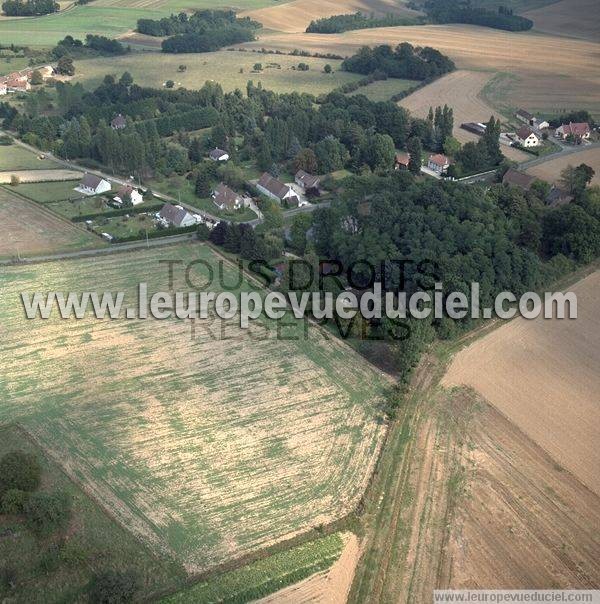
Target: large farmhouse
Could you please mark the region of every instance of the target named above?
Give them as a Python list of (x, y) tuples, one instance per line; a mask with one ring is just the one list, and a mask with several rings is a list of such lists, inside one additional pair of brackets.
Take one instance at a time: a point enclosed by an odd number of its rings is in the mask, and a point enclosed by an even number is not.
[(292, 189), (287, 185), (283, 183), (268, 173), (264, 173), (259, 180), (256, 186), (258, 190), (266, 196), (281, 202), (286, 201), (297, 204), (298, 200), (296, 195)]
[(541, 144), (541, 140), (538, 136), (530, 127), (523, 125), (517, 130), (516, 134), (517, 142), (523, 147), (529, 148), (538, 146)]
[(591, 130), (588, 123), (577, 123), (569, 122), (569, 124), (563, 124), (555, 130), (555, 137), (562, 139), (566, 139), (570, 137), (581, 140), (585, 140), (589, 139)]

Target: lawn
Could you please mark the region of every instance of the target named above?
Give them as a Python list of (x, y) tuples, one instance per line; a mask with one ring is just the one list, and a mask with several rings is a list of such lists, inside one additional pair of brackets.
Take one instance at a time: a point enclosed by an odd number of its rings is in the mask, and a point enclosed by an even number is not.
[(376, 102), (390, 100), (392, 96), (416, 86), (419, 82), (412, 80), (389, 78), (389, 79), (376, 81), (364, 87), (358, 89), (348, 94), (351, 96), (362, 94), (372, 101)]
[(0, 145), (0, 171), (36, 169), (48, 169), (61, 167), (50, 159), (39, 159), (38, 155), (18, 145), (13, 144), (11, 145)]
[(34, 444), (25, 432), (15, 426), (0, 426), (0, 456), (17, 449), (35, 454), (42, 466), (42, 492), (65, 492), (72, 500), (72, 515), (70, 524), (66, 531), (68, 538), (61, 543), (60, 533), (40, 539), (30, 532), (18, 517), (0, 516), (0, 566), (14, 569), (16, 588), (4, 591), (4, 585), (0, 586), (0, 598), (5, 597), (6, 601), (39, 603), (44, 602), (71, 602), (80, 601), (93, 574), (108, 569), (131, 570), (137, 573), (145, 591), (151, 591), (159, 586), (180, 584), (185, 575), (182, 567), (141, 547), (136, 539), (113, 520), (83, 491), (67, 478), (59, 466)]
[(158, 192), (162, 192), (173, 196), (177, 195), (181, 201), (196, 209), (204, 211), (212, 215), (234, 222), (242, 222), (257, 219), (257, 214), (248, 208), (242, 208), (238, 210), (231, 211), (221, 210), (216, 206), (211, 198), (198, 198), (194, 191), (194, 183), (182, 176), (174, 176), (161, 181), (149, 181), (148, 186)]
[[(66, 11), (43, 16), (17, 19), (0, 19), (0, 39), (4, 45), (12, 44), (34, 46), (52, 46), (67, 34), (84, 40), (86, 33), (117, 37), (135, 28), (138, 18), (161, 18), (184, 9), (219, 8), (223, 5), (216, 0), (196, 0), (193, 4), (180, 0), (99, 0), (83, 6), (76, 6)], [(258, 8), (275, 4), (275, 0), (237, 0), (235, 5), (241, 9)]]
[[(328, 92), (346, 83), (360, 79), (360, 75), (339, 71), (340, 61), (325, 59), (222, 50), (214, 53), (170, 54), (151, 52), (133, 52), (124, 56), (76, 61), (76, 74), (72, 81), (81, 82), (88, 88), (95, 88), (108, 73), (119, 76), (127, 70), (139, 84), (160, 88), (168, 80), (175, 82), (175, 87), (183, 86), (192, 89), (198, 89), (207, 81), (218, 81), (226, 92), (238, 88), (244, 91), (249, 80), (257, 84), (261, 82), (264, 88), (278, 92), (305, 92), (317, 95)], [(309, 72), (293, 70), (302, 61), (310, 66)], [(322, 70), (326, 64), (332, 65), (335, 73), (327, 74)], [(255, 63), (261, 63), (263, 68), (261, 72), (253, 72)], [(178, 72), (181, 64), (188, 66), (185, 72)], [(155, 68), (160, 63), (160, 69)]]
[[(40, 182), (38, 183), (21, 183), (15, 189), (16, 192), (34, 201), (41, 203), (50, 203), (65, 200), (83, 199), (81, 203), (90, 204), (90, 205), (95, 203), (96, 198), (87, 198), (73, 189), (80, 183), (74, 180), (72, 181)], [(72, 205), (71, 201), (68, 205)]]
[[(0, 275), (0, 318), (3, 328), (0, 422), (18, 422), (109, 512), (156, 552), (168, 553), (194, 573), (274, 544), (306, 529), (341, 517), (357, 506), (377, 457), (385, 428), (380, 409), (388, 381), (343, 343), (329, 339), (315, 327), (286, 316), (287, 326), (262, 318), (249, 331), (240, 329), (238, 320), (204, 319), (193, 324), (180, 320), (70, 319), (25, 320), (19, 293), (43, 291), (124, 291), (126, 304), (134, 304), (139, 281), (148, 283), (148, 292), (189, 290), (182, 264), (175, 264), (174, 283), (169, 283), (166, 261), (184, 262), (199, 261), (188, 271), (193, 287), (218, 292), (227, 286), (235, 292), (253, 289), (229, 264), (221, 264), (209, 246), (189, 244), (37, 265), (7, 267)], [(217, 282), (206, 285), (210, 273)]]

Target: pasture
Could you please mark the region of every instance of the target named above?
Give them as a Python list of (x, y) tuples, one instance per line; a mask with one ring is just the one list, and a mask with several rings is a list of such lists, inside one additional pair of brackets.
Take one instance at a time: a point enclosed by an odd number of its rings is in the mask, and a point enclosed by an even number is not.
[(584, 163), (592, 167), (595, 173), (591, 183), (596, 185), (600, 184), (600, 148), (596, 147), (591, 149), (583, 149), (577, 152), (549, 160), (533, 167), (527, 169), (526, 172), (541, 179), (556, 183), (560, 180), (561, 172), (569, 165), (575, 166)]
[[(191, 89), (198, 89), (207, 81), (218, 81), (226, 92), (238, 88), (244, 91), (249, 80), (275, 92), (304, 92), (317, 95), (329, 92), (342, 84), (360, 79), (359, 75), (339, 71), (340, 61), (303, 57), (222, 50), (217, 52), (196, 54), (158, 54), (154, 52), (138, 52), (119, 57), (91, 59), (76, 62), (76, 74), (72, 81), (79, 82), (90, 88), (97, 86), (108, 72), (119, 75), (128, 70), (137, 82), (147, 86), (162, 87), (167, 80), (173, 80), (176, 88), (182, 86)], [(309, 65), (308, 72), (294, 69), (301, 61)], [(334, 68), (334, 73), (326, 74), (322, 70), (327, 63)], [(262, 71), (253, 71), (256, 63), (262, 64)], [(178, 71), (179, 65), (187, 65), (183, 73)], [(160, 62), (160, 69), (155, 68)]]
[[(233, 559), (342, 516), (355, 507), (368, 481), (386, 429), (381, 413), (382, 397), (389, 381), (345, 345), (324, 335), (320, 330), (287, 316), (286, 326), (262, 319), (249, 331), (241, 330), (238, 321), (199, 320), (195, 322), (172, 320), (98, 320), (91, 317), (69, 321), (55, 317), (42, 321), (24, 320), (19, 291), (94, 291), (101, 282), (101, 291), (126, 292), (126, 303), (134, 305), (138, 281), (147, 282), (149, 292), (171, 290), (164, 261), (201, 261), (189, 273), (193, 287), (219, 292), (225, 286), (235, 291), (252, 289), (228, 264), (221, 265), (224, 284), (206, 285), (209, 267), (218, 280), (218, 257), (205, 245), (185, 245), (40, 265), (8, 268), (1, 275), (0, 319), (4, 327), (0, 422), (18, 421), (54, 459), (113, 515), (155, 551), (170, 554), (193, 573)], [(189, 290), (183, 271), (176, 268), (172, 290)]]
[(0, 258), (4, 259), (20, 256), (26, 256), (95, 247), (100, 247), (104, 245), (99, 238), (59, 218), (35, 204), (15, 195), (4, 187), (0, 187)]
[[(117, 37), (135, 28), (138, 18), (152, 18), (156, 19), (169, 16), (173, 12), (205, 8), (218, 8), (222, 6), (215, 0), (198, 0), (190, 4), (184, 0), (99, 0), (83, 6), (75, 6), (62, 12), (37, 17), (17, 18), (8, 18), (0, 20), (0, 38), (3, 44), (12, 44), (34, 46), (46, 46), (55, 44), (67, 34), (82, 39), (89, 33), (111, 37)], [(273, 4), (276, 0), (238, 0), (235, 7), (253, 9)]]
[(47, 158), (41, 159), (39, 155), (19, 145), (12, 144), (10, 145), (0, 145), (0, 171), (12, 171), (46, 169), (54, 169), (60, 166), (52, 160)]
[(15, 191), (28, 198), (39, 203), (50, 203), (63, 200), (71, 200), (84, 198), (84, 195), (73, 189), (79, 184), (79, 180), (67, 180), (69, 181), (45, 182), (40, 182), (22, 183), (15, 188)]
[(413, 87), (419, 83), (418, 81), (392, 78), (385, 80), (379, 80), (350, 93), (349, 96), (361, 94), (365, 96), (369, 99), (376, 102), (390, 100), (391, 97), (397, 94)]
[(559, 464), (570, 472), (596, 494), (600, 494), (600, 451), (596, 445), (600, 436), (600, 408), (598, 404), (598, 367), (600, 363), (600, 321), (597, 311), (597, 300), (600, 293), (600, 272), (596, 271), (570, 289), (578, 296), (578, 318), (574, 320), (547, 320), (541, 317), (534, 320), (518, 318), (506, 324), (462, 351), (455, 357), (442, 383), (447, 386), (464, 384), (473, 388), (549, 454)]

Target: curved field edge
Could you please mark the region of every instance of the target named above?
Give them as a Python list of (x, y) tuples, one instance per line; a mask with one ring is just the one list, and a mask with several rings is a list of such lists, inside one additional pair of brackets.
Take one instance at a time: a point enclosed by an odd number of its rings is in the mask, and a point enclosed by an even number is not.
[[(182, 321), (79, 320), (66, 322), (55, 318), (37, 322), (23, 321), (17, 296), (20, 291), (83, 291), (96, 289), (100, 279), (102, 291), (133, 291), (138, 281), (147, 280), (150, 291), (168, 291), (166, 267), (158, 261), (200, 262), (190, 274), (195, 283), (207, 275), (207, 265), (219, 273), (217, 258), (206, 246), (186, 245), (87, 259), (5, 269), (1, 278), (5, 294), (0, 303), (0, 314), (7, 333), (1, 361), (5, 370), (0, 387), (1, 421), (19, 421), (77, 482), (116, 518), (157, 551), (173, 556), (193, 575), (303, 534), (310, 528), (329, 523), (353, 511), (362, 496), (380, 449), (386, 427), (381, 410), (387, 380), (344, 344), (312, 328), (305, 335), (303, 322), (290, 321), (277, 338), (276, 326), (265, 321), (259, 328), (271, 328), (270, 337), (243, 337), (234, 320), (192, 330)], [(237, 278), (230, 265), (220, 267), (227, 284), (235, 284)], [(177, 274), (174, 289), (186, 290), (183, 270)], [(252, 289), (245, 281), (235, 291)]]
[[(63, 536), (37, 539), (26, 529), (18, 518), (7, 516), (0, 516), (0, 533), (4, 534), (0, 542), (0, 562), (4, 568), (14, 568), (16, 586), (10, 593), (10, 599), (26, 602), (41, 602), (40, 594), (45, 594), (46, 601), (77, 601), (85, 591), (94, 573), (110, 568), (131, 570), (137, 574), (143, 589), (151, 591), (169, 584), (173, 590), (183, 585), (185, 580), (184, 568), (166, 558), (158, 557), (146, 548), (125, 529), (117, 523), (91, 498), (86, 495), (62, 470), (53, 460), (46, 455), (20, 426), (13, 424), (0, 426), (0, 457), (10, 451), (19, 450), (34, 454), (40, 462), (42, 474), (41, 492), (62, 492), (68, 495), (72, 502), (71, 518)], [(61, 554), (60, 563), (52, 572), (43, 572), (40, 567), (40, 561), (56, 541)]]
[(259, 599), (300, 581), (315, 574), (327, 570), (340, 557), (344, 543), (340, 533), (335, 533), (278, 553), (235, 570), (217, 576), (204, 582), (200, 582), (185, 590), (161, 600), (161, 604), (207, 604), (213, 602), (221, 602), (229, 604), (239, 604)]

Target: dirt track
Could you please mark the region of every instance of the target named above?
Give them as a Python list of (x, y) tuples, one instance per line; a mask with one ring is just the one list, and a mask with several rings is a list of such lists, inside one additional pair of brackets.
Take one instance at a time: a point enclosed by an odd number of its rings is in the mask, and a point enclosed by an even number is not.
[(596, 271), (571, 289), (578, 295), (578, 316), (577, 320), (515, 319), (468, 347), (456, 356), (442, 383), (447, 386), (464, 384), (472, 387), (496, 407), (555, 459), (561, 465), (578, 477), (589, 488), (600, 495), (600, 406), (598, 396), (600, 389), (600, 318), (597, 301), (600, 294), (600, 271)]

